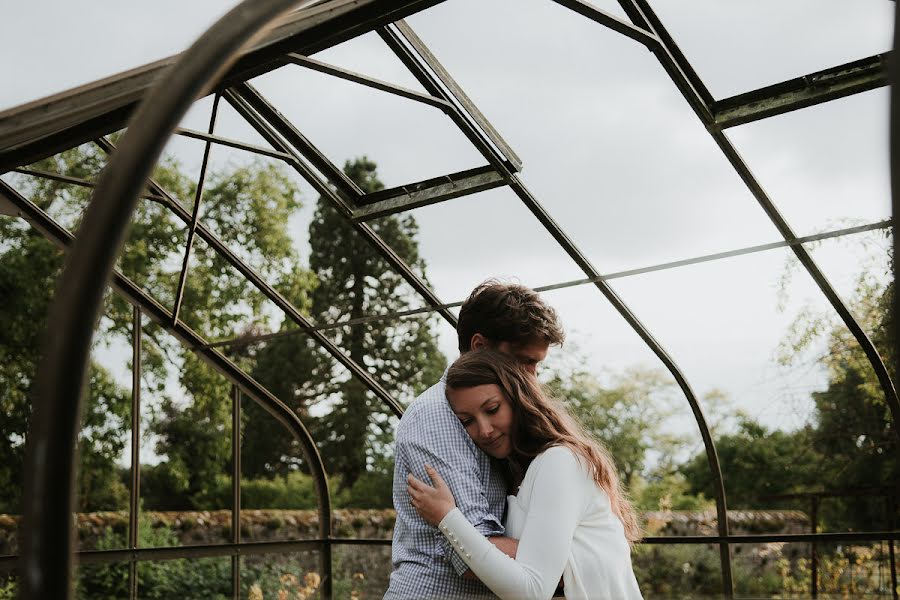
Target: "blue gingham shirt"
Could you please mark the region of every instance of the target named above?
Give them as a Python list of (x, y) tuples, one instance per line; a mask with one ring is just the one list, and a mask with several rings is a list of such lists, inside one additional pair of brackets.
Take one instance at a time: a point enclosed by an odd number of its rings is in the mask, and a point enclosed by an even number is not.
[(476, 447), (460, 422), (450, 408), (445, 396), (446, 371), (441, 380), (418, 397), (405, 412), (397, 428), (395, 447), (395, 463), (393, 481), (393, 503), (397, 514), (392, 543), (392, 572), (385, 600), (490, 598), (494, 596), (480, 581), (465, 579), (461, 576), (468, 568), (437, 528), (428, 525), (411, 506), (407, 492), (407, 476), (410, 472), (423, 481), (429, 481), (424, 471), (424, 463), (432, 465), (445, 480), (453, 494), (457, 506), (469, 521), (485, 536), (503, 535), (502, 519), (507, 491), (501, 475), (492, 467), (489, 457)]

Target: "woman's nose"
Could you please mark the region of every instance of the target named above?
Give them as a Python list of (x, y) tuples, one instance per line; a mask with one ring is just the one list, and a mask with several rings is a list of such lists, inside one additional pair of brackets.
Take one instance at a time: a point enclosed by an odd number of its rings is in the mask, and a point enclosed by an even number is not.
[(488, 421), (481, 423), (480, 428), (481, 437), (485, 438), (489, 438), (493, 432), (493, 428), (492, 424)]

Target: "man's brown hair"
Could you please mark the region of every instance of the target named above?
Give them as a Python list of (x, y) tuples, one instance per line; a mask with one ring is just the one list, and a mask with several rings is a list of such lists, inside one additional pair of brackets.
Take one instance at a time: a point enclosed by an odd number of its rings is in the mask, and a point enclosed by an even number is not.
[(489, 279), (476, 287), (462, 305), (457, 326), (459, 349), (462, 353), (471, 350), (471, 340), (476, 333), (480, 333), (494, 343), (508, 342), (514, 345), (529, 343), (536, 340), (541, 340), (553, 345), (562, 345), (565, 336), (556, 311), (544, 302), (534, 290), (519, 284), (504, 283), (494, 279)]

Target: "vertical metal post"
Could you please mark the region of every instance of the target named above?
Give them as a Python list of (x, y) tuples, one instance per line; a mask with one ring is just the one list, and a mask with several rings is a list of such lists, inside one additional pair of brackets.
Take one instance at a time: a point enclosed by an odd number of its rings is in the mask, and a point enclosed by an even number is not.
[[(817, 543), (813, 541), (810, 548), (811, 556), (811, 597), (814, 599), (818, 597), (818, 566)], [(818, 517), (818, 513), (819, 497), (816, 495), (811, 495), (811, 533), (817, 533)]]
[[(142, 328), (142, 314), (140, 309), (136, 304), (133, 309), (132, 344), (132, 391), (131, 414), (131, 480), (129, 514), (129, 534), (128, 545), (129, 549), (134, 550), (138, 548), (140, 497), (140, 399)], [(137, 563), (133, 558), (129, 563), (129, 597), (133, 600), (137, 598), (138, 579), (137, 574)]]
[[(898, 592), (898, 585), (897, 570), (895, 550), (895, 543), (894, 539), (888, 540), (889, 548), (890, 571), (891, 577), (891, 585), (892, 599), (897, 600), (900, 595)], [(889, 491), (886, 498), (888, 509), (888, 526), (892, 532), (896, 526), (896, 497), (893, 491)]]
[[(240, 519), (241, 509), (241, 490), (240, 486), (241, 478), (241, 392), (237, 385), (232, 385), (232, 401), (233, 405), (232, 416), (232, 461), (233, 465), (232, 480), (233, 501), (232, 510), (232, 542), (238, 545), (241, 541)], [(241, 587), (240, 566), (240, 555), (232, 555), (232, 587), (234, 600), (239, 600)]]

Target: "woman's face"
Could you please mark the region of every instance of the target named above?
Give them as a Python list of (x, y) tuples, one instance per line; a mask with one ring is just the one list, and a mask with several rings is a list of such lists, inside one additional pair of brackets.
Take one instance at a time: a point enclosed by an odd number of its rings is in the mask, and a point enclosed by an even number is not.
[(508, 458), (512, 448), (511, 437), (513, 426), (513, 410), (509, 400), (497, 385), (489, 384), (468, 388), (448, 389), (447, 393), (450, 406), (476, 445), (486, 453), (496, 458)]

